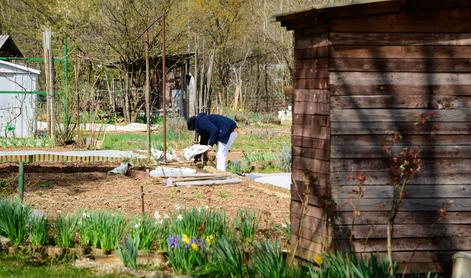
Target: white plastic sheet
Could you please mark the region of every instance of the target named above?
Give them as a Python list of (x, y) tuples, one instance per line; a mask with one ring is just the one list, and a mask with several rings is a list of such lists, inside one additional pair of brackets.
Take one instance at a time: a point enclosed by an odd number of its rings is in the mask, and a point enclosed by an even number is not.
[(203, 145), (195, 144), (190, 147), (185, 149), (183, 155), (186, 160), (190, 160), (196, 156), (196, 155), (201, 154), (209, 150), (210, 149), (209, 146), (205, 145)]

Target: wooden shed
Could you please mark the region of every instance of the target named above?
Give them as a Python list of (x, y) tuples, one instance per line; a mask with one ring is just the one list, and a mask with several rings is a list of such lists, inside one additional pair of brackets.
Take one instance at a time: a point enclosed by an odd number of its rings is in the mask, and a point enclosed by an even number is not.
[[(293, 175), (291, 217), (293, 241), (299, 243), (296, 255), (311, 261), (314, 255), (329, 249), (349, 249), (359, 254), (386, 253), (386, 225), (393, 194), (391, 183), (390, 158), (384, 148), (392, 134), (400, 134), (399, 148), (415, 148), (421, 151), (422, 168), (410, 182), (394, 226), (393, 237), (393, 257), (405, 270), (450, 271), (453, 252), (471, 250), (471, 0), (394, 0), (388, 1), (352, 0), (336, 6), (329, 5), (306, 11), (276, 16), (283, 26), (294, 31), (295, 43), (294, 55), (295, 71), (293, 91), (293, 125), (292, 129)], [(366, 178), (359, 194), (359, 177)], [(303, 213), (303, 203), (307, 205)]]

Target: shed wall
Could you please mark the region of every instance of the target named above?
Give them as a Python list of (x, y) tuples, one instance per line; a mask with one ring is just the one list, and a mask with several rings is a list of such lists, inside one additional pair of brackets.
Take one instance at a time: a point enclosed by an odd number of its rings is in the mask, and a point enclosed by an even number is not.
[[(425, 11), (417, 9), (384, 14), (332, 19), (317, 33), (312, 33), (313, 28), (295, 29), (296, 44), (295, 57), (296, 71), (293, 128), (293, 171), (295, 180), (302, 180), (301, 175), (305, 170), (318, 180), (309, 199), (309, 208), (302, 222), (300, 248), (312, 252), (298, 255), (310, 260), (314, 253), (326, 248), (332, 235), (333, 247), (343, 249), (351, 247), (349, 237), (353, 234), (353, 251), (364, 255), (386, 252), (386, 232), (387, 214), (392, 195), (388, 158), (382, 147), (394, 130), (400, 132), (403, 137), (400, 147), (417, 147), (422, 151), (423, 169), (411, 182), (401, 210), (395, 222), (393, 246), (394, 257), (406, 270), (449, 271), (453, 252), (471, 249), (471, 7), (445, 8)], [(292, 186), (292, 215), (293, 235), (297, 235), (301, 206), (298, 191), (303, 191)], [(362, 172), (366, 177), (364, 197), (360, 198), (358, 205), (354, 204), (358, 182), (351, 178)], [(332, 233), (327, 226), (330, 196), (336, 205)], [(360, 211), (360, 216), (352, 217), (355, 210)], [(417, 124), (426, 118), (424, 125)], [(352, 219), (355, 225), (352, 231)]]
[[(35, 110), (35, 105), (36, 95), (32, 94), (18, 94), (0, 94), (0, 137), (6, 136), (5, 129), (7, 125), (11, 125), (15, 128), (14, 132), (14, 136), (19, 137), (30, 137), (34, 135), (36, 129)], [(32, 73), (3, 64), (0, 64), (0, 91), (36, 91), (38, 74)]]

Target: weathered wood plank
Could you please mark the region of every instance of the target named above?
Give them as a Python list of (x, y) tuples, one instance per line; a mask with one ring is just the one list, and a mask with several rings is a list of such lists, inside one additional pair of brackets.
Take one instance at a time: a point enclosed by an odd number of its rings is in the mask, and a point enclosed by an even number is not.
[(356, 17), (335, 19), (330, 23), (330, 32), (378, 32), (401, 33), (450, 33), (467, 33), (471, 32), (471, 28), (467, 22), (460, 19), (437, 20), (439, 19), (432, 17), (428, 19), (415, 20), (411, 19), (407, 20), (408, 19), (396, 20), (392, 14), (390, 18), (377, 18), (371, 17), (364, 19), (360, 19)]
[[(416, 185), (407, 187), (405, 194), (407, 198), (414, 199), (418, 199), (425, 198), (429, 199), (440, 198), (440, 199), (447, 198), (471, 198), (471, 185)], [(391, 199), (393, 196), (393, 188), (390, 186), (374, 186), (370, 185), (363, 188), (364, 190), (362, 199)], [(354, 191), (358, 191), (358, 186), (344, 186), (332, 185), (332, 197), (336, 200), (347, 199), (351, 200), (357, 198), (358, 194)]]
[(312, 48), (324, 47), (329, 45), (328, 36), (326, 31), (325, 33), (321, 33), (317, 35), (313, 36), (303, 37), (298, 37), (295, 41), (295, 50), (309, 49)]
[(355, 33), (349, 32), (345, 33), (339, 32), (329, 32), (329, 41), (334, 45), (353, 45), (357, 46), (361, 45), (366, 46), (383, 46), (388, 45), (397, 46), (401, 45), (405, 46), (422, 45), (437, 45), (462, 46), (471, 45), (471, 33), (407, 33)]
[[(413, 250), (420, 251), (460, 251), (471, 250), (471, 237), (464, 237), (460, 238), (454, 237), (426, 238), (412, 238), (408, 238), (392, 239), (392, 251), (409, 251)], [(387, 252), (387, 243), (385, 239), (372, 239), (365, 241), (353, 240), (353, 250), (356, 252)], [(335, 246), (347, 246), (351, 243), (347, 240), (339, 240), (334, 243)]]
[(330, 111), (330, 108), (328, 103), (308, 102), (302, 102), (296, 101), (295, 103), (294, 101), (293, 113), (296, 114), (317, 115), (329, 115)]
[[(442, 135), (432, 134), (430, 135), (403, 135), (398, 145), (404, 146), (415, 145), (427, 146), (432, 145), (438, 146), (443, 145), (471, 145), (471, 137), (468, 135)], [(391, 135), (383, 135), (341, 135), (331, 136), (332, 145), (351, 145), (353, 149), (355, 146), (373, 145), (383, 145), (388, 142), (391, 142)]]
[(373, 121), (376, 119), (374, 115), (365, 115), (365, 122), (357, 121), (359, 122), (352, 122), (344, 121), (346, 122), (331, 121), (331, 131), (332, 135), (390, 135), (392, 131), (396, 131), (402, 134), (403, 136), (408, 135), (418, 135), (431, 136), (431, 138), (436, 135), (471, 135), (471, 126), (467, 121), (457, 122), (438, 122), (436, 121), (423, 127), (417, 124), (417, 118), (410, 118), (410, 122), (379, 121), (375, 122)]
[[(409, 181), (409, 186), (420, 185), (467, 185), (471, 184), (471, 173), (467, 172), (459, 173), (449, 173), (443, 174), (438, 171), (431, 173), (425, 173), (423, 174), (419, 172), (414, 178)], [(371, 185), (390, 185), (391, 183), (390, 172), (382, 170), (384, 171), (371, 171), (364, 174), (368, 176), (364, 184)], [(331, 183), (341, 185), (358, 185), (357, 181), (352, 180), (352, 176), (356, 173), (348, 172), (332, 172), (331, 175)]]
[(356, 46), (336, 45), (332, 47), (330, 52), (331, 58), (342, 58), (385, 59), (469, 59), (471, 56), (471, 46), (362, 46)]
[[(390, 165), (389, 159), (343, 159), (331, 159), (330, 166), (331, 164), (331, 172), (350, 172), (352, 176), (362, 172), (366, 175), (372, 171), (389, 171)], [(435, 173), (444, 175), (448, 174), (465, 173), (471, 173), (471, 158), (461, 159), (456, 159), (452, 157), (445, 159), (421, 159), (421, 169), (419, 173), (421, 175), (429, 175)], [(356, 147), (354, 144), (352, 147)]]
[(399, 85), (360, 85), (353, 83), (352, 84), (340, 85), (330, 85), (330, 91), (333, 96), (361, 96), (390, 95), (392, 96), (407, 95), (442, 96), (471, 96), (471, 86), (457, 85), (459, 86), (451, 85), (423, 86)]
[[(407, 212), (401, 211), (396, 215), (395, 224), (415, 224), (413, 225), (424, 224), (430, 225), (437, 224), (471, 224), (471, 211), (447, 212), (442, 215), (435, 211), (421, 211)], [(337, 212), (334, 220), (336, 225), (351, 225), (353, 219), (356, 225), (385, 225), (388, 220), (388, 211), (378, 212), (365, 212), (361, 211), (359, 216), (357, 215), (353, 216), (353, 212)], [(314, 216), (324, 216), (315, 209), (310, 209), (308, 212)], [(292, 217), (298, 217), (300, 216), (292, 211)], [(300, 208), (295, 211), (299, 213)], [(297, 208), (301, 206), (300, 205), (295, 207)]]
[(330, 72), (330, 83), (334, 85), (358, 85), (362, 86), (383, 85), (402, 85), (419, 86), (442, 85), (471, 85), (471, 73), (428, 73), (406, 72)]
[[(349, 145), (332, 145), (331, 150), (331, 158), (362, 158), (367, 159), (384, 158), (388, 158), (389, 156), (381, 146), (355, 146), (355, 148)], [(460, 145), (456, 146), (411, 146), (412, 148), (416, 148), (420, 150), (420, 158), (433, 158), (437, 159), (442, 158), (461, 158), (465, 159), (471, 157), (471, 145)], [(404, 149), (402, 146), (395, 146), (390, 149), (395, 153), (398, 154)]]
[(331, 107), (334, 109), (350, 109), (354, 108), (359, 109), (364, 108), (373, 109), (396, 108), (409, 108), (432, 109), (454, 109), (471, 108), (471, 97), (445, 96), (405, 95), (400, 95), (396, 96), (390, 95), (378, 95), (376, 96), (333, 96), (331, 99)]
[[(463, 59), (447, 59), (443, 58), (437, 59), (410, 59), (388, 58), (335, 58), (330, 59), (329, 70), (335, 72), (411, 72), (434, 73), (467, 73), (471, 72), (471, 61), (469, 58)], [(297, 76), (302, 77), (308, 77), (310, 73), (313, 77), (317, 75), (324, 77), (324, 71), (310, 67), (296, 68)]]
[(294, 92), (294, 101), (297, 102), (309, 102), (324, 103), (328, 104), (330, 100), (330, 93), (328, 90), (302, 89), (295, 89)]
[(329, 72), (328, 68), (320, 68), (314, 67), (308, 68), (305, 67), (301, 68), (295, 68), (295, 71), (294, 76), (296, 76), (296, 78), (305, 79), (328, 79), (329, 77)]
[(294, 52), (294, 56), (296, 60), (310, 59), (322, 57), (328, 57), (329, 55), (329, 50), (330, 46), (326, 44), (325, 44), (318, 47), (307, 48), (303, 49), (295, 49)]
[[(471, 199), (448, 198), (446, 199), (411, 199), (407, 198), (402, 201), (401, 208), (402, 211), (436, 211), (440, 209), (446, 209), (446, 211), (471, 211)], [(337, 199), (336, 202), (338, 211), (351, 211), (355, 209), (362, 211), (381, 211), (385, 210), (389, 211), (391, 206), (392, 201), (389, 199), (360, 199), (358, 204), (353, 208), (351, 200), (341, 199)]]
[[(457, 237), (469, 237), (471, 228), (471, 224), (462, 225), (448, 224), (422, 225), (418, 224), (418, 225), (411, 224), (405, 225), (400, 224), (398, 225), (394, 225), (393, 230), (393, 235), (395, 239), (406, 238), (412, 238), (414, 237), (419, 238), (450, 237), (450, 236)], [(387, 230), (387, 225), (358, 225), (354, 227), (353, 233), (354, 239), (386, 239)], [(333, 229), (335, 234), (333, 238), (340, 239), (349, 239), (350, 233), (351, 225), (346, 225), (344, 226), (337, 226)]]
[(314, 125), (309, 128), (308, 128), (304, 125), (293, 125), (292, 128), (292, 135), (294, 136), (307, 137), (321, 139), (327, 140), (330, 136), (330, 127), (314, 126)]
[(329, 160), (330, 158), (330, 153), (328, 149), (324, 149), (306, 148), (298, 147), (294, 146), (292, 150), (292, 155), (295, 156), (305, 157), (309, 158), (313, 158), (321, 160)]
[(329, 80), (328, 78), (322, 79), (310, 79), (306, 78), (302, 79), (303, 78), (297, 78), (294, 83), (294, 87), (297, 89), (329, 89)]
[(295, 71), (302, 70), (324, 70), (328, 68), (329, 66), (329, 58), (324, 57), (320, 57), (318, 58), (307, 59), (299, 60), (295, 60), (294, 63), (294, 67)]
[[(322, 186), (326, 187), (330, 182), (330, 176), (329, 174), (321, 173), (309, 170), (308, 168), (304, 168), (304, 165), (300, 164), (301, 165), (297, 165), (296, 160), (293, 164), (292, 173), (292, 178), (297, 184), (301, 184), (304, 179), (306, 174), (319, 185)], [(294, 187), (294, 184), (291, 186)]]
[[(410, 121), (418, 122), (425, 117), (427, 118), (427, 122), (469, 122), (471, 118), (471, 109), (449, 110), (412, 109), (340, 109), (342, 110), (332, 109), (330, 114), (332, 122), (394, 122), (412, 122)], [(428, 115), (431, 117), (426, 117)]]
[[(324, 208), (313, 206), (307, 206), (305, 212), (305, 216), (307, 216), (319, 219), (324, 219), (328, 216), (325, 212)], [(295, 217), (299, 219), (300, 217), (302, 206), (301, 202), (292, 200), (290, 204), (291, 217), (292, 221)]]
[(296, 125), (301, 125), (305, 127), (305, 128), (320, 127), (330, 127), (330, 117), (327, 115), (318, 115), (298, 114), (294, 114), (293, 117), (293, 124)]
[(293, 156), (293, 167), (300, 170), (305, 169), (310, 171), (319, 173), (328, 174), (329, 172), (329, 161), (316, 159), (309, 158), (297, 156)]
[(294, 146), (306, 148), (312, 148), (321, 149), (330, 147), (330, 140), (326, 139), (319, 139), (307, 137), (305, 137), (293, 135), (292, 138), (292, 145)]

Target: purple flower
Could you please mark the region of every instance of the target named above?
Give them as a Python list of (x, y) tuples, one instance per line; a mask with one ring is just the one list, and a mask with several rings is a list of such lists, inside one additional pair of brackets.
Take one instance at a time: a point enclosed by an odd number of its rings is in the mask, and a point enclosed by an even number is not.
[(180, 247), (180, 240), (181, 240), (180, 236), (169, 236), (168, 239), (168, 245), (170, 249), (174, 249), (178, 247)]

